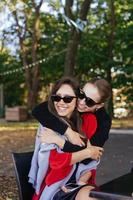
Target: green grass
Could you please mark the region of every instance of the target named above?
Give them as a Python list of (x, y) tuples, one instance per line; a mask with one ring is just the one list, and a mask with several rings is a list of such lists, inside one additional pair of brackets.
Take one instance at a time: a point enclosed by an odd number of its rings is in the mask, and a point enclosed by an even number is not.
[[(7, 121), (0, 122), (0, 131), (5, 130), (15, 130), (17, 129), (22, 130), (26, 129), (29, 130), (33, 129), (31, 130), (37, 129), (38, 125), (38, 122), (34, 120), (30, 121), (22, 122), (5, 122)], [(133, 118), (128, 119), (126, 118), (122, 119), (113, 119), (112, 126), (112, 128), (133, 128)]]
[(3, 121), (5, 122), (0, 123), (0, 131), (5, 130), (17, 130), (15, 129), (24, 130), (24, 129), (31, 130), (32, 129), (33, 130), (37, 128), (38, 126), (38, 122), (34, 121), (19, 122), (7, 122)]
[(133, 128), (133, 118), (125, 118), (121, 119), (113, 119), (112, 124), (112, 128)]

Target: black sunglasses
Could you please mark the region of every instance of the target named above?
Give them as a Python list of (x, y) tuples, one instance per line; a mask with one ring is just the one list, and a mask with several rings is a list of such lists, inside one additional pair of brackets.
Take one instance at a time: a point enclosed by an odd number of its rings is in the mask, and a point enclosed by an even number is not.
[(62, 100), (66, 103), (71, 103), (74, 98), (78, 98), (75, 96), (66, 96), (62, 97), (58, 95), (52, 95), (51, 97), (52, 101), (58, 102)]
[(95, 102), (95, 101), (88, 97), (86, 95), (83, 91), (80, 90), (78, 96), (79, 99), (85, 99), (85, 102), (88, 107), (91, 107), (97, 104), (100, 104)]

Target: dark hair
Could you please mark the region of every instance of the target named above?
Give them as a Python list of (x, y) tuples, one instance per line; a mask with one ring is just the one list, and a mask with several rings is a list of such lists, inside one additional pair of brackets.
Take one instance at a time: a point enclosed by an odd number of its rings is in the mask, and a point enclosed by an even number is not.
[(93, 78), (93, 79), (88, 82), (88, 83), (92, 83), (93, 84), (97, 87), (101, 98), (101, 102), (104, 102), (108, 100), (111, 96), (111, 86), (108, 82), (108, 81), (103, 78)]
[(79, 84), (76, 79), (75, 79), (71, 77), (63, 77), (57, 81), (54, 85), (49, 96), (48, 101), (48, 107), (50, 112), (60, 119), (64, 121), (70, 125), (72, 129), (73, 128), (76, 131), (80, 131), (81, 126), (79, 125), (81, 124), (80, 121), (80, 117), (78, 112), (76, 108), (75, 109), (72, 114), (70, 118), (71, 119), (68, 119), (64, 117), (60, 117), (56, 111), (54, 104), (51, 98), (52, 95), (56, 94), (56, 93), (62, 85), (67, 84), (72, 87), (73, 90), (76, 96), (78, 95), (79, 88)]

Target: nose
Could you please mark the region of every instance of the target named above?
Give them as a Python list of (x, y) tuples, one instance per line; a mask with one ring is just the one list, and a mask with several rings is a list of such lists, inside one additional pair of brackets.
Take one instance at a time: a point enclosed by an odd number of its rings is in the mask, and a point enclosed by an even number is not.
[(85, 98), (83, 99), (79, 99), (78, 102), (80, 105), (84, 105), (85, 103)]
[(58, 103), (61, 104), (65, 104), (65, 103), (62, 98)]

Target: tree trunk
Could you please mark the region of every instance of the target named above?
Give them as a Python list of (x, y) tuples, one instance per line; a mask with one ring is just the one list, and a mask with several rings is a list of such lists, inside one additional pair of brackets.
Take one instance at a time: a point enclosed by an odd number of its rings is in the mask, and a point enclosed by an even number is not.
[(77, 53), (78, 47), (81, 37), (81, 32), (77, 32), (75, 29), (72, 37), (68, 42), (67, 50), (65, 58), (65, 65), (64, 74), (69, 76), (73, 76), (74, 74), (75, 61)]
[[(78, 46), (80, 42), (82, 34), (83, 33), (79, 30), (77, 31), (73, 26), (70, 32), (70, 37), (68, 42), (66, 55), (65, 57), (65, 61), (64, 74), (68, 76), (72, 76), (74, 75), (74, 71), (76, 59), (77, 52), (78, 50)], [(79, 16), (80, 20), (86, 21), (84, 20), (86, 20), (89, 9), (90, 8), (91, 0), (84, 0), (84, 1), (81, 6), (80, 13), (79, 11)], [(72, 6), (73, 1), (69, 0), (66, 0), (65, 11), (66, 11), (66, 15), (71, 19), (73, 19), (74, 18), (72, 12), (71, 8)]]
[[(28, 33), (28, 17), (26, 14), (26, 12), (24, 12), (25, 16), (25, 23), (23, 27), (23, 35), (22, 32), (22, 28), (19, 24), (19, 18), (18, 18), (16, 10), (13, 13), (15, 18), (17, 29), (19, 40), (20, 45), (21, 53), (22, 60), (25, 71), (25, 81), (28, 93), (27, 96), (27, 107), (29, 111), (31, 111), (35, 105), (37, 101), (39, 86), (39, 64), (37, 61), (38, 44), (40, 37), (40, 33), (39, 29), (40, 23), (40, 9), (43, 2), (43, 0), (39, 0), (41, 1), (37, 5), (34, 0), (32, 0), (33, 8), (35, 11), (35, 16), (33, 22), (31, 33), (32, 33), (32, 46), (31, 50), (25, 45), (26, 35), (27, 31)], [(32, 61), (33, 64), (32, 68), (27, 67), (28, 65), (28, 60), (27, 56), (30, 52), (31, 53)]]
[(40, 28), (39, 30), (40, 22), (40, 18), (39, 20), (40, 14), (40, 8), (42, 4), (43, 0), (41, 0), (39, 5), (37, 7), (34, 2), (33, 0), (33, 3), (35, 11), (35, 20), (33, 25), (32, 38), (32, 63), (36, 64), (35, 65), (31, 70), (30, 77), (29, 76), (29, 71), (26, 71), (26, 79), (27, 85), (29, 89), (28, 90), (28, 106), (29, 110), (32, 110), (35, 105), (36, 105), (37, 101), (38, 94), (39, 88), (39, 83), (40, 81), (39, 76), (39, 63), (37, 63), (37, 58), (38, 44), (40, 37)]
[[(113, 50), (114, 46), (115, 32), (116, 21), (115, 18), (115, 13), (114, 0), (110, 0), (109, 9), (110, 7), (110, 30), (111, 30), (109, 35), (108, 42), (108, 63), (107, 78), (111, 85), (112, 81), (111, 70), (113, 62)], [(112, 117), (114, 116), (113, 109), (113, 90), (112, 93), (111, 98), (108, 104), (108, 109)]]

